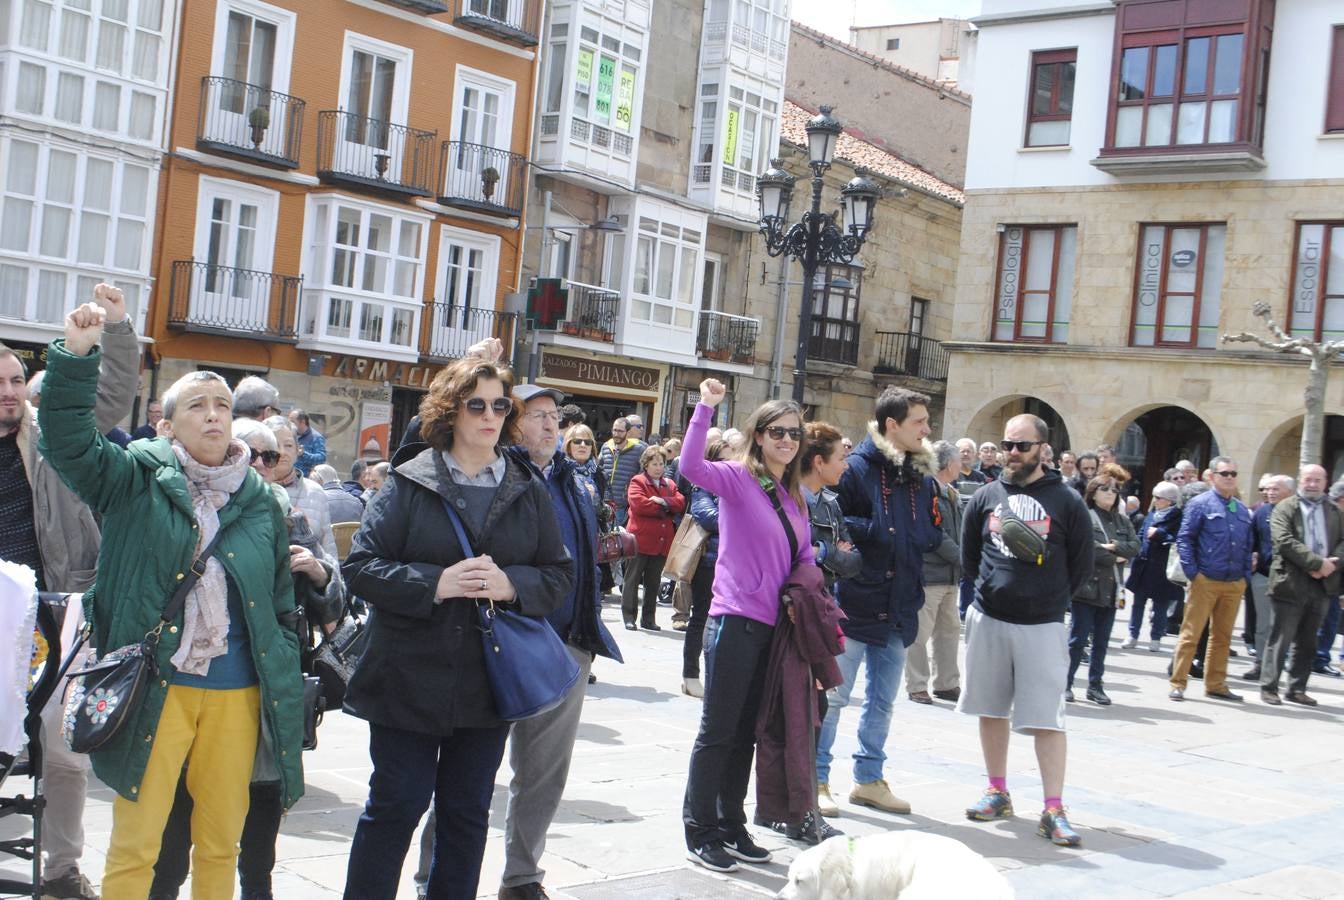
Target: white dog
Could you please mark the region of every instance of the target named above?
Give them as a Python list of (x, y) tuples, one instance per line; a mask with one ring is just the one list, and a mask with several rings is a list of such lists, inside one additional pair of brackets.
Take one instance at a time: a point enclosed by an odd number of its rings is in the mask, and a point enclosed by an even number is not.
[(790, 866), (788, 883), (777, 896), (783, 900), (950, 900), (963, 897), (979, 900), (1012, 900), (1014, 890), (988, 861), (953, 838), (911, 831), (901, 831), (856, 838), (834, 837), (800, 854)]

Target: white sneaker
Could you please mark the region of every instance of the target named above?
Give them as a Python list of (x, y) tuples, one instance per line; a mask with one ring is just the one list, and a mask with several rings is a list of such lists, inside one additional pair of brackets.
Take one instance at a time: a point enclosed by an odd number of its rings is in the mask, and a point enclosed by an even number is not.
[(1137, 647), (1138, 641), (1136, 637), (1131, 636), (1120, 644), (1121, 649), (1133, 649)]
[(1152, 639), (1149, 643), (1149, 652), (1159, 652), (1161, 649), (1161, 639)]
[(694, 698), (703, 698), (704, 692), (702, 684), (699, 678), (688, 678), (684, 677), (682, 687), (683, 693)]

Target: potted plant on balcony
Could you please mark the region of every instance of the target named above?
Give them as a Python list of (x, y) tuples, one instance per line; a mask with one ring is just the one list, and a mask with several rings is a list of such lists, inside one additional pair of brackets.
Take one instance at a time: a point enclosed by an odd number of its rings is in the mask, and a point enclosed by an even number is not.
[(493, 167), (486, 167), (481, 174), (483, 196), (486, 201), (491, 201), (495, 188), (501, 177), (499, 171)]
[(263, 106), (259, 106), (252, 109), (248, 115), (248, 121), (251, 133), (251, 140), (254, 148), (259, 149), (270, 123), (270, 116), (269, 109)]
[(576, 322), (569, 320), (564, 320), (559, 323), (561, 332), (567, 335), (578, 335), (580, 330), (578, 325)]

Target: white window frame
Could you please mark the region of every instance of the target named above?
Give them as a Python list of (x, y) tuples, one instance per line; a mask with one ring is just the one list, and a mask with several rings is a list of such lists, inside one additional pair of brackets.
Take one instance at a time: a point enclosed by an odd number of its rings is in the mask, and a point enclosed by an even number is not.
[[(433, 296), (435, 303), (430, 319), (429, 352), (433, 355), (447, 356), (458, 355), (461, 350), (493, 335), (498, 305), (498, 280), (501, 239), (497, 236), (444, 225), (440, 225)], [(481, 251), (480, 280), (476, 303), (447, 306), (447, 268), (450, 245), (458, 245), (468, 251)], [(482, 311), (475, 315), (465, 313), (464, 308)], [(452, 317), (446, 322), (442, 321), (443, 317)]]
[[(420, 333), (425, 308), (424, 293), (429, 236), (434, 220), (432, 216), (343, 194), (323, 193), (308, 195), (305, 222), (303, 271), (305, 284), (300, 323), (300, 346), (348, 354), (352, 348), (383, 357), (411, 362), (418, 361)], [(361, 288), (363, 257), (362, 251), (353, 278), (354, 286), (333, 285), (330, 278), (336, 224), (340, 207), (358, 210), (361, 215), (361, 248), (367, 230), (364, 224), (370, 215), (383, 215), (392, 218), (386, 285), (394, 280), (401, 223), (408, 220), (420, 224), (418, 264), (412, 298), (394, 296), (388, 291), (366, 291)], [(389, 334), (395, 311), (411, 311), (412, 329), (409, 345), (394, 344), (390, 340), (366, 341), (358, 337), (362, 308), (365, 303), (385, 306), (386, 328)], [(328, 307), (331, 297), (351, 303), (349, 337), (327, 335)], [(317, 234), (319, 220), (325, 220), (327, 233)]]
[(451, 140), (458, 141), (464, 112), (464, 93), (466, 88), (472, 87), (485, 92), (495, 93), (501, 96), (495, 149), (512, 152), (512, 132), (513, 116), (517, 86), (515, 82), (484, 71), (457, 64), (455, 69)]
[(295, 28), (297, 16), (295, 12), (255, 0), (219, 0), (217, 5), (212, 50), (210, 73), (217, 77), (225, 77), (223, 65), (225, 60), (229, 14), (234, 12), (264, 21), (277, 27), (275, 55), (273, 66), (271, 91), (289, 94), (293, 54)]
[(198, 262), (208, 262), (209, 231), (212, 218), (212, 203), (215, 198), (222, 197), (237, 202), (256, 204), (259, 212), (257, 235), (256, 235), (258, 252), (251, 268), (256, 271), (272, 272), (275, 241), (275, 227), (279, 213), (279, 193), (254, 184), (200, 175), (198, 186), (198, 197), (193, 255)]
[(348, 30), (344, 34), (342, 53), (340, 81), (338, 91), (338, 108), (343, 110), (349, 90), (353, 64), (353, 52), (360, 51), (393, 59), (397, 66), (392, 102), (391, 123), (404, 126), (408, 125), (410, 87), (412, 82), (414, 53), (413, 49)]
[[(710, 288), (710, 304), (707, 311), (722, 311), (722, 290), (724, 257), (718, 253), (703, 251), (701, 255), (700, 266), (702, 274), (701, 303), (703, 304), (705, 270), (709, 264), (713, 264), (714, 268), (713, 278)], [(705, 307), (701, 305), (701, 310), (706, 311)]]

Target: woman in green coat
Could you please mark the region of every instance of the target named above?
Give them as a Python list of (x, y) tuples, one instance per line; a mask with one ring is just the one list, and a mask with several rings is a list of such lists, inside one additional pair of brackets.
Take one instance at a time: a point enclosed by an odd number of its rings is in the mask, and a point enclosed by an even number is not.
[(163, 607), (197, 556), (218, 533), (218, 546), (179, 617), (161, 632), (157, 653), (158, 674), (117, 736), (90, 756), (96, 775), (118, 793), (102, 889), (109, 898), (147, 896), (164, 826), (184, 764), (193, 799), (193, 897), (199, 900), (232, 898), (237, 850), (253, 779), (278, 781), (286, 808), (303, 794), (301, 761), (302, 691), (296, 635), (276, 620), (294, 607), (286, 523), (268, 488), (250, 467), (250, 449), (231, 435), (232, 394), (223, 379), (211, 372), (193, 372), (176, 382), (162, 397), (166, 438), (135, 441), (125, 451), (99, 434), (92, 416), (104, 311), (88, 303), (66, 316), (66, 337), (51, 344), (40, 416), (42, 453), (62, 478), (103, 520), (103, 538), (94, 588), (85, 597), (85, 611), (98, 655), (140, 640), (158, 624)]

